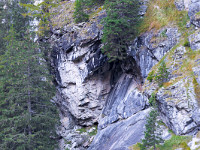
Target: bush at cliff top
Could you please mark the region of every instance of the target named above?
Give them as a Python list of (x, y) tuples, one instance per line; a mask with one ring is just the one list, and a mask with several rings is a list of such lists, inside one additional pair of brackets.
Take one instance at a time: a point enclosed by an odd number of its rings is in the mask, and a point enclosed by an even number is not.
[(75, 7), (74, 18), (76, 23), (85, 22), (89, 20), (89, 15), (84, 12), (84, 1), (82, 0), (76, 0), (75, 3)]
[(126, 53), (130, 41), (133, 40), (136, 35), (137, 31), (137, 25), (139, 21), (139, 17), (138, 12), (139, 5), (138, 0), (107, 0), (105, 4), (106, 12), (107, 12), (107, 16), (104, 20), (104, 25), (103, 36), (102, 41), (104, 45), (102, 49), (102, 52), (107, 55), (110, 61), (118, 60), (122, 60), (126, 58), (127, 54)]

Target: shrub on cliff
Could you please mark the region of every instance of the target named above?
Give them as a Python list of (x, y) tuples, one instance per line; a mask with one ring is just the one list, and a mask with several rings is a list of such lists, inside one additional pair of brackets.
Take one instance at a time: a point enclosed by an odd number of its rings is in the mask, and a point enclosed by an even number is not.
[(77, 0), (75, 1), (75, 5), (74, 18), (76, 23), (85, 22), (89, 20), (89, 15), (84, 12), (84, 1), (82, 0)]
[(152, 146), (154, 150), (156, 150), (156, 145), (158, 145), (158, 144), (163, 142), (163, 139), (161, 137), (160, 127), (157, 121), (158, 113), (158, 107), (156, 101), (156, 97), (155, 93), (152, 93), (151, 98), (150, 97), (149, 102), (150, 104), (153, 108), (149, 114), (149, 116), (147, 118), (147, 124), (146, 122), (145, 129), (146, 127), (145, 135), (144, 139), (143, 139), (141, 144), (139, 145), (141, 150), (146, 150), (151, 148)]
[(102, 52), (107, 55), (110, 61), (118, 60), (122, 60), (126, 58), (127, 54), (126, 51), (127, 51), (130, 40), (133, 40), (134, 38), (137, 34), (137, 27), (139, 20), (138, 10), (139, 8), (139, 4), (138, 0), (107, 0), (105, 4), (106, 12), (107, 12), (107, 16), (104, 20), (104, 24), (103, 35), (102, 41), (104, 45), (102, 49)]
[(158, 72), (155, 77), (155, 80), (158, 84), (160, 88), (163, 84), (164, 83), (168, 80), (169, 75), (168, 68), (167, 69), (166, 65), (164, 61), (162, 61), (158, 69)]

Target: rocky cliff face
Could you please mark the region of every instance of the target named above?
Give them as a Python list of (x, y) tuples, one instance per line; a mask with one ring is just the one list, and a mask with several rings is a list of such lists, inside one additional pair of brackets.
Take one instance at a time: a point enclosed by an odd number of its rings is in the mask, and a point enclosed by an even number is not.
[[(55, 98), (60, 110), (61, 125), (58, 131), (60, 138), (60, 149), (64, 150), (68, 149), (75, 150), (89, 149), (90, 150), (125, 150), (140, 141), (144, 137), (145, 123), (145, 119), (150, 110), (148, 100), (153, 91), (157, 91), (157, 98), (162, 121), (177, 135), (194, 134), (198, 132), (200, 124), (200, 111), (199, 107), (200, 95), (200, 55), (199, 51), (200, 47), (199, 43), (200, 39), (198, 12), (200, 11), (200, 2), (197, 0), (185, 1), (176, 0), (175, 4), (179, 10), (187, 9), (190, 20), (188, 26), (194, 25), (191, 30), (192, 34), (187, 37), (190, 44), (191, 49), (185, 46), (182, 39), (182, 35), (177, 26), (167, 26), (160, 29), (158, 31), (152, 30), (142, 34), (133, 41), (129, 48), (127, 60), (121, 62), (109, 63), (106, 57), (101, 52), (102, 43), (101, 42), (102, 30), (101, 19), (107, 15), (104, 10), (98, 11), (96, 15), (87, 23), (74, 24), (70, 22), (61, 28), (55, 28), (55, 32), (51, 38), (53, 47), (52, 58), (52, 63), (56, 74), (57, 94)], [(160, 89), (156, 82), (150, 82), (145, 79), (151, 70), (157, 70), (160, 60), (165, 60), (169, 69), (170, 75), (167, 83)], [(147, 8), (147, 1), (142, 1), (140, 15), (144, 15)], [(60, 10), (67, 5), (72, 4), (72, 2), (65, 2)]]

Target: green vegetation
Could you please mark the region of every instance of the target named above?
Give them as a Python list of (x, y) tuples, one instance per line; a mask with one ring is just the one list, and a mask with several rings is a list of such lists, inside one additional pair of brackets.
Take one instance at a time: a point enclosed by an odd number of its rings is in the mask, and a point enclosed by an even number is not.
[(167, 29), (166, 29), (161, 33), (161, 37), (167, 37), (166, 33), (167, 31)]
[(89, 134), (91, 136), (93, 136), (97, 134), (97, 126), (95, 126), (95, 131), (94, 129), (91, 133), (90, 131)]
[[(93, 136), (97, 134), (97, 126), (93, 126), (93, 127), (87, 128), (82, 128), (75, 130), (77, 131), (81, 134), (84, 133), (88, 133), (90, 135), (88, 136)], [(91, 132), (88, 132), (89, 129), (93, 128), (94, 127), (96, 128)]]
[(150, 83), (151, 82), (154, 80), (157, 84), (158, 82), (159, 87), (162, 87), (165, 82), (167, 82), (169, 75), (168, 68), (167, 68), (165, 63), (163, 59), (160, 63), (160, 67), (159, 65), (158, 70), (156, 74), (154, 70), (152, 70), (148, 75), (147, 79)]
[(78, 23), (83, 22), (87, 22), (89, 19), (89, 15), (88, 14), (84, 12), (84, 0), (76, 0), (75, 3), (75, 9), (74, 14), (75, 22)]
[(81, 128), (76, 130), (77, 132), (78, 130), (80, 134), (87, 132), (86, 128)]
[(153, 81), (155, 73), (154, 70), (152, 71), (148, 74), (147, 80), (151, 82)]
[(28, 13), (23, 13), (22, 15), (26, 17), (26, 16), (30, 16), (36, 18), (40, 21), (39, 24), (39, 28), (37, 33), (41, 36), (41, 35), (45, 35), (43, 34), (50, 29), (51, 32), (53, 32), (53, 27), (51, 19), (51, 16), (54, 15), (54, 14), (50, 12), (50, 8), (51, 9), (59, 6), (58, 5), (59, 0), (43, 0), (43, 1), (36, 5), (29, 3), (26, 2), (26, 4), (21, 2), (20, 1), (20, 5), (28, 9)]
[(150, 106), (155, 107), (153, 108), (157, 109), (156, 96), (157, 95), (153, 92), (151, 95), (151, 97), (149, 99)]
[(154, 93), (151, 96), (151, 98), (149, 100), (150, 105), (153, 107), (153, 111), (152, 109), (147, 119), (147, 124), (146, 122), (145, 129), (146, 127), (145, 135), (144, 139), (143, 139), (141, 144), (139, 144), (139, 146), (141, 150), (145, 150), (151, 148), (152, 146), (154, 150), (156, 150), (156, 145), (157, 145), (163, 142), (163, 139), (161, 138), (161, 134), (159, 129), (160, 127), (158, 123), (157, 124), (158, 110), (156, 101), (156, 97)]
[(31, 150), (32, 149), (46, 149), (53, 150), (56, 145), (56, 141), (50, 137), (56, 138), (55, 125), (57, 121), (58, 115), (56, 108), (56, 106), (51, 103), (50, 100), (54, 95), (55, 90), (53, 85), (51, 83), (51, 79), (48, 72), (45, 60), (42, 57), (42, 53), (39, 52), (39, 48), (37, 43), (35, 43), (30, 39), (32, 38), (29, 34), (25, 35), (22, 41), (16, 38), (17, 33), (11, 27), (9, 34), (6, 38), (7, 43), (6, 50), (4, 54), (0, 56), (0, 100), (0, 115), (1, 113), (0, 122), (0, 149), (6, 150), (25, 149)]
[(137, 34), (137, 26), (139, 21), (139, 17), (138, 12), (139, 5), (137, 0), (113, 0), (109, 1), (106, 1), (105, 8), (106, 8), (107, 16), (104, 20), (104, 25), (102, 41), (104, 45), (102, 49), (103, 53), (108, 56), (109, 60), (109, 61), (122, 60), (126, 58), (127, 56), (127, 52), (126, 52), (128, 48), (129, 42), (134, 39), (134, 38)]
[(156, 150), (156, 145), (157, 145), (163, 141), (160, 134), (157, 133), (157, 131), (159, 127), (158, 123), (157, 125), (156, 123), (156, 119), (158, 115), (158, 114), (157, 110), (152, 110), (150, 113), (148, 118), (147, 119), (147, 124), (145, 125), (146, 129), (145, 133), (145, 137), (142, 141), (142, 145), (141, 143), (140, 146), (141, 150), (145, 150), (151, 148), (153, 145), (154, 150)]
[[(18, 39), (22, 39), (23, 37), (23, 35), (26, 29), (25, 26), (31, 19), (30, 17), (25, 17), (25, 18), (20, 14), (25, 12), (25, 10), (20, 7), (19, 8), (18, 1), (12, 1), (12, 3), (8, 0), (1, 0), (0, 3), (0, 39), (0, 55), (4, 53), (5, 52), (6, 44), (7, 44), (6, 40), (4, 40), (5, 37), (8, 33), (9, 29), (13, 24), (13, 27), (18, 34), (17, 37)], [(30, 2), (30, 0), (21, 0), (21, 2)], [(12, 21), (12, 25), (11, 23)]]
[[(38, 42), (34, 42), (35, 34), (31, 32), (32, 27), (28, 26), (32, 18), (28, 16), (24, 17), (20, 13), (28, 13), (23, 7), (19, 6), (18, 1), (0, 1), (0, 20), (1, 18), (0, 27), (1, 27), (0, 36), (0, 101), (0, 150), (37, 150), (54, 150), (57, 146), (57, 136), (55, 131), (59, 116), (55, 104), (49, 101), (51, 100), (55, 93), (55, 89), (47, 66), (47, 56), (43, 55), (49, 53), (48, 49), (45, 50)], [(22, 2), (32, 2), (28, 0), (21, 0)]]
[(189, 146), (187, 144), (191, 139), (192, 138), (188, 136), (184, 136), (172, 135), (171, 139), (164, 141), (166, 142), (162, 145), (158, 145), (157, 148), (159, 150), (174, 150), (178, 148), (183, 148), (185, 150), (190, 150)]
[(199, 104), (200, 104), (200, 86), (197, 81), (195, 77), (193, 77), (193, 82), (195, 93), (197, 99)]
[(177, 10), (173, 0), (151, 0), (148, 5), (147, 13), (145, 15), (144, 19), (141, 23), (139, 29), (140, 31), (138, 32), (142, 33), (150, 30), (153, 29), (159, 30), (161, 28), (170, 24), (172, 25), (176, 25), (179, 27), (180, 31), (184, 31), (186, 27), (186, 24), (189, 19), (187, 11), (179, 11)]
[[(187, 136), (181, 136), (175, 135), (173, 134), (171, 138), (168, 140), (166, 140), (164, 144), (160, 145), (156, 145), (156, 150), (175, 150), (179, 148), (182, 148), (184, 150), (190, 150), (190, 148), (187, 144), (191, 139), (191, 137)], [(142, 144), (138, 143), (129, 148), (132, 150), (141, 150), (140, 147), (140, 145)], [(150, 149), (152, 149), (151, 147)]]
[(89, 21), (89, 15), (90, 15), (92, 11), (91, 12), (91, 7), (94, 7), (104, 3), (104, 0), (77, 0), (75, 1), (75, 5), (74, 9), (75, 9), (73, 16), (76, 24), (77, 23), (85, 22)]
[[(103, 20), (104, 25), (102, 41), (103, 45), (102, 52), (107, 56), (108, 56), (110, 62), (112, 61), (125, 59), (127, 56), (127, 52), (126, 52), (128, 48), (129, 42), (135, 38), (138, 33), (138, 31), (137, 30), (140, 18), (138, 14), (139, 3), (138, 0), (110, 0), (112, 1), (107, 0), (104, 5), (104, 9), (105, 8), (107, 13), (107, 17)], [(103, 4), (105, 0), (97, 0), (99, 1), (91, 0), (76, 0), (75, 5), (74, 18), (76, 23), (85, 22), (89, 21), (89, 14), (91, 14), (91, 8), (95, 5)], [(103, 8), (99, 7), (99, 11)]]
[(65, 143), (70, 145), (72, 142), (70, 141), (66, 141)]
[(168, 80), (169, 74), (168, 70), (167, 69), (169, 68), (167, 68), (165, 63), (164, 60), (160, 63), (159, 69), (158, 67), (158, 71), (155, 77), (155, 81), (158, 83), (159, 87), (162, 87), (163, 86), (163, 82), (164, 83)]
[(105, 0), (85, 0), (85, 5), (88, 7), (92, 6), (96, 6), (100, 4), (101, 6), (103, 4)]
[(185, 47), (190, 47), (190, 43), (188, 39), (186, 40), (185, 41), (183, 45)]

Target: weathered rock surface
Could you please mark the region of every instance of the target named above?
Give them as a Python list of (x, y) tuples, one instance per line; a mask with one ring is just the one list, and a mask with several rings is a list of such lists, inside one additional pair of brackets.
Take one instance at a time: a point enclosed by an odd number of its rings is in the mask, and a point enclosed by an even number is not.
[(175, 0), (175, 5), (179, 11), (186, 9), (185, 8), (184, 0)]
[[(151, 30), (141, 35), (133, 41), (129, 48), (128, 53), (129, 57), (122, 62), (108, 63), (106, 58), (101, 52), (102, 43), (101, 42), (102, 30), (101, 19), (106, 16), (105, 11), (101, 10), (90, 22), (86, 23), (75, 24), (70, 22), (61, 29), (55, 29), (55, 32), (50, 39), (54, 42), (52, 56), (58, 92), (57, 91), (56, 101), (60, 109), (61, 125), (58, 131), (61, 138), (60, 143), (60, 149), (81, 150), (87, 149), (92, 150), (128, 150), (128, 147), (140, 141), (144, 134), (145, 126), (145, 119), (149, 112), (149, 108), (148, 99), (153, 92), (157, 90), (157, 97), (161, 118), (166, 124), (171, 129), (178, 135), (196, 133), (200, 125), (200, 116), (198, 90), (198, 86), (196, 83), (200, 84), (200, 59), (196, 55), (194, 60), (190, 60), (193, 56), (188, 54), (188, 49), (182, 46), (178, 47), (172, 51), (170, 56), (165, 58), (165, 60), (169, 68), (170, 75), (168, 84), (159, 89), (158, 85), (154, 82), (151, 83), (145, 80), (149, 73), (159, 62), (177, 44), (180, 42), (181, 35), (176, 27), (165, 27), (158, 31)], [(187, 9), (192, 23), (198, 27), (199, 23), (195, 16), (199, 9), (199, 1), (177, 0), (174, 2), (179, 10)], [(189, 37), (190, 46), (193, 51), (198, 53), (198, 49), (200, 49), (200, 35), (198, 30)], [(145, 13), (148, 0), (141, 2), (142, 5), (139, 13), (142, 17)], [(95, 137), (92, 132), (93, 127), (98, 124), (98, 131)], [(187, 67), (188, 63), (192, 65)], [(170, 136), (166, 135), (166, 139)]]
[(115, 123), (108, 126), (104, 129), (100, 130), (93, 141), (88, 150), (129, 150), (128, 146), (129, 147), (135, 144), (140, 141), (140, 139), (144, 136), (145, 124), (145, 119), (148, 114), (150, 110), (151, 109), (145, 109), (145, 110), (137, 112), (135, 115), (133, 115), (127, 119), (123, 120), (121, 120)]
[[(177, 47), (171, 55), (168, 55), (165, 60), (168, 64), (170, 73), (170, 81), (166, 85), (159, 89), (155, 83), (147, 84), (148, 87), (145, 92), (148, 96), (154, 91), (158, 88), (157, 97), (157, 98), (162, 119), (170, 129), (172, 129), (175, 133), (179, 135), (183, 135), (189, 133), (196, 133), (199, 129), (199, 119), (200, 114), (199, 107), (199, 99), (198, 86), (194, 81), (195, 78), (199, 82), (199, 68), (200, 66), (198, 56), (194, 58), (187, 54), (185, 47), (181, 46), (182, 47)], [(186, 71), (183, 73), (184, 69)]]
[[(158, 91), (157, 96), (157, 98), (159, 102), (159, 106), (161, 114), (163, 120), (167, 125), (167, 126), (175, 132), (175, 134), (182, 135), (190, 132), (194, 130), (197, 126), (196, 122), (197, 122), (197, 116), (198, 105), (197, 100), (195, 96), (195, 93), (193, 85), (191, 79), (184, 79), (186, 80), (181, 80), (178, 82), (166, 88), (162, 88)], [(187, 86), (185, 85), (188, 84)]]
[[(58, 65), (56, 66), (57, 82), (59, 87), (59, 94), (60, 92), (63, 98), (59, 105), (66, 106), (71, 113), (77, 120), (81, 124), (86, 126), (91, 125), (96, 122), (99, 114), (100, 114), (104, 101), (99, 98), (105, 96), (109, 92), (110, 86), (109, 84), (110, 78), (109, 72), (105, 73), (103, 71), (103, 67), (101, 72), (93, 76), (90, 80), (86, 81), (85, 79), (91, 71), (95, 71), (95, 69), (101, 65), (99, 62), (104, 63), (101, 59), (102, 55), (99, 51), (99, 46), (98, 42), (94, 41), (94, 42), (84, 47), (75, 46), (71, 49), (76, 49), (67, 53), (66, 50), (61, 50), (57, 48), (54, 48), (55, 53), (54, 54), (54, 62)], [(92, 50), (97, 53), (91, 57)], [(80, 60), (84, 58), (84, 61)], [(87, 122), (83, 121), (87, 119)], [(56, 51), (60, 51), (57, 53)], [(94, 48), (97, 47), (97, 49)], [(88, 63), (85, 62), (88, 61)]]
[(200, 1), (198, 0), (191, 0), (191, 3), (189, 5), (189, 9), (188, 14), (190, 18), (191, 23), (195, 25), (196, 27), (200, 27), (200, 15), (197, 13), (200, 12)]
[(175, 0), (175, 4), (176, 8), (180, 11), (184, 10), (188, 11), (188, 15), (190, 18), (190, 22), (197, 27), (200, 27), (200, 13), (199, 15), (200, 9), (200, 1), (198, 0)]
[(82, 133), (76, 131), (80, 129), (84, 131), (87, 126), (89, 128), (97, 124), (97, 123), (105, 102), (105, 100), (111, 88), (110, 82), (112, 77), (111, 70), (112, 66), (107, 62), (107, 58), (102, 54), (100, 49), (101, 45), (100, 37), (102, 33), (100, 25), (97, 21), (105, 16), (105, 11), (101, 11), (98, 16), (94, 20), (89, 23), (71, 24), (64, 26), (63, 30), (57, 29), (56, 32), (51, 36), (51, 41), (53, 41), (52, 64), (56, 77), (57, 89), (58, 89), (56, 101), (59, 107), (60, 111), (61, 120), (61, 124), (60, 128), (58, 132), (61, 137), (60, 144), (60, 149), (66, 150), (66, 148), (71, 149), (77, 150), (81, 149), (85, 149), (89, 146), (91, 137), (90, 132), (82, 134)]
[(189, 40), (191, 49), (194, 50), (199, 50), (200, 48), (200, 33), (199, 28), (196, 32), (195, 30), (195, 33), (189, 36)]
[(143, 78), (146, 78), (149, 72), (154, 65), (158, 63), (161, 59), (172, 47), (176, 45), (179, 39), (180, 35), (177, 28), (163, 28), (157, 33), (153, 32), (155, 31), (148, 32), (137, 38), (135, 42), (134, 42), (132, 46), (130, 46), (129, 53), (136, 61), (137, 64), (140, 68), (141, 73)]
[(107, 100), (102, 112), (102, 117), (99, 122), (99, 129), (103, 129), (104, 128), (108, 125), (113, 123), (121, 119), (125, 119), (130, 117), (135, 114), (144, 109), (148, 100), (139, 90), (140, 83), (137, 83), (131, 75), (124, 75), (126, 74), (122, 75), (115, 86), (110, 93)]

